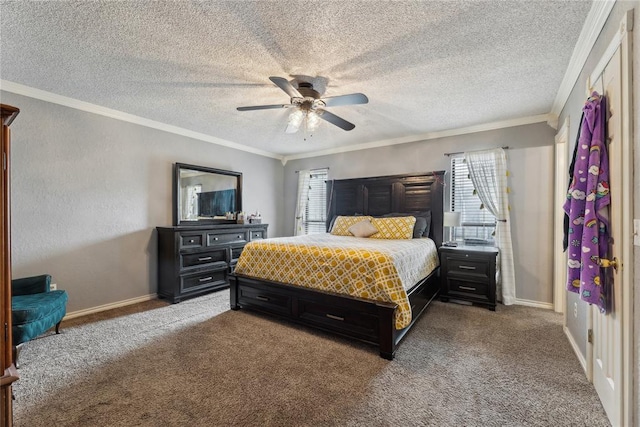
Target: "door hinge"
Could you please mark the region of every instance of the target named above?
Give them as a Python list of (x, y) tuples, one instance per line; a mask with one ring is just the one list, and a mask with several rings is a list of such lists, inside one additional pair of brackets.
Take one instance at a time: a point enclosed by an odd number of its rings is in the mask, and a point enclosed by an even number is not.
[(4, 325), (4, 340), (5, 342), (8, 341), (8, 334), (9, 336), (8, 329), (8, 323), (5, 322)]
[(593, 329), (589, 329), (588, 332), (588, 343), (593, 343)]

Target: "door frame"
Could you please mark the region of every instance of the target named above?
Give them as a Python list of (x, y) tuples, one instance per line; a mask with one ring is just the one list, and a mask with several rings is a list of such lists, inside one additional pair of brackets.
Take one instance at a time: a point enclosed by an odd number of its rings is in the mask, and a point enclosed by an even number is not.
[[(566, 255), (558, 243), (564, 239), (564, 213), (563, 206), (566, 198), (568, 179), (568, 145), (570, 130), (570, 118), (568, 115), (555, 137), (555, 174), (554, 207), (553, 211), (554, 223), (554, 262), (553, 271), (554, 294), (553, 301), (554, 311), (560, 313), (566, 313), (566, 285), (567, 263)], [(562, 324), (566, 326), (566, 316)]]
[[(621, 275), (622, 296), (618, 306), (621, 317), (622, 339), (620, 352), (622, 357), (622, 401), (621, 418), (623, 426), (631, 425), (634, 416), (633, 387), (635, 379), (633, 361), (633, 300), (634, 296), (633, 287), (634, 283), (633, 276), (634, 261), (633, 246), (633, 104), (632, 95), (633, 91), (632, 74), (633, 52), (632, 47), (633, 9), (629, 9), (623, 16), (617, 32), (592, 72), (587, 79), (586, 86), (587, 95), (591, 95), (592, 83), (597, 81), (616, 52), (620, 48), (621, 58), (621, 71), (622, 135), (621, 134), (623, 169), (628, 172), (623, 174), (621, 196), (622, 204), (621, 208), (622, 218), (622, 242), (614, 243), (619, 247), (620, 259), (622, 263), (620, 277)], [(587, 377), (592, 371), (594, 345), (587, 342)], [(588, 312), (587, 321), (587, 330), (591, 329), (593, 324), (593, 318), (600, 313), (592, 307)], [(640, 417), (640, 413), (635, 414)]]

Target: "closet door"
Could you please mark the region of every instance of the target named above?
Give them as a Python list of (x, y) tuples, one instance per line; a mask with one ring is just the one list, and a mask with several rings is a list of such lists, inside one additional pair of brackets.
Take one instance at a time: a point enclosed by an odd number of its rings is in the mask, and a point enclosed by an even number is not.
[(610, 313), (603, 314), (595, 307), (590, 308), (589, 342), (587, 350), (588, 364), (592, 373), (592, 381), (612, 425), (630, 425), (632, 398), (631, 363), (631, 294), (633, 261), (631, 241), (631, 224), (633, 200), (632, 182), (633, 170), (631, 149), (632, 141), (631, 124), (632, 118), (630, 71), (630, 51), (626, 34), (620, 45), (592, 85), (593, 89), (604, 92), (607, 102), (607, 141), (609, 161), (609, 186), (611, 199), (609, 217), (611, 238), (608, 258), (612, 261), (601, 265), (607, 268), (613, 281), (607, 284), (610, 303)]

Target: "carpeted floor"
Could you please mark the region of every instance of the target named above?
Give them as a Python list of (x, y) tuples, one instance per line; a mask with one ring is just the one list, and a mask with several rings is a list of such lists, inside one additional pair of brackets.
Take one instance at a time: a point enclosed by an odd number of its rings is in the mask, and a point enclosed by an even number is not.
[(56, 426), (483, 426), (609, 426), (604, 411), (561, 330), (561, 316), (549, 311), (518, 306), (499, 306), (496, 312), (476, 307), (434, 302), (400, 346), (393, 363), (379, 357), (376, 349), (244, 311), (230, 312), (227, 290), (173, 305), (158, 300), (64, 322), (61, 335), (49, 334), (26, 344), (21, 355), (20, 379), (15, 385), (14, 420), (17, 427)]

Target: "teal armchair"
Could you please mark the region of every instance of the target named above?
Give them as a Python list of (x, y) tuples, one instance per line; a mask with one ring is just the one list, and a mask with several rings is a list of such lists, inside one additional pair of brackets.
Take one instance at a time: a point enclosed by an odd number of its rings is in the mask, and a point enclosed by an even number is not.
[(51, 275), (39, 275), (41, 276), (30, 277), (12, 280), (12, 337), (14, 348), (14, 364), (18, 365), (17, 359), (22, 344), (40, 335), (55, 326), (57, 335), (59, 331), (59, 326), (66, 313), (66, 308), (68, 296), (65, 290), (50, 291)]

